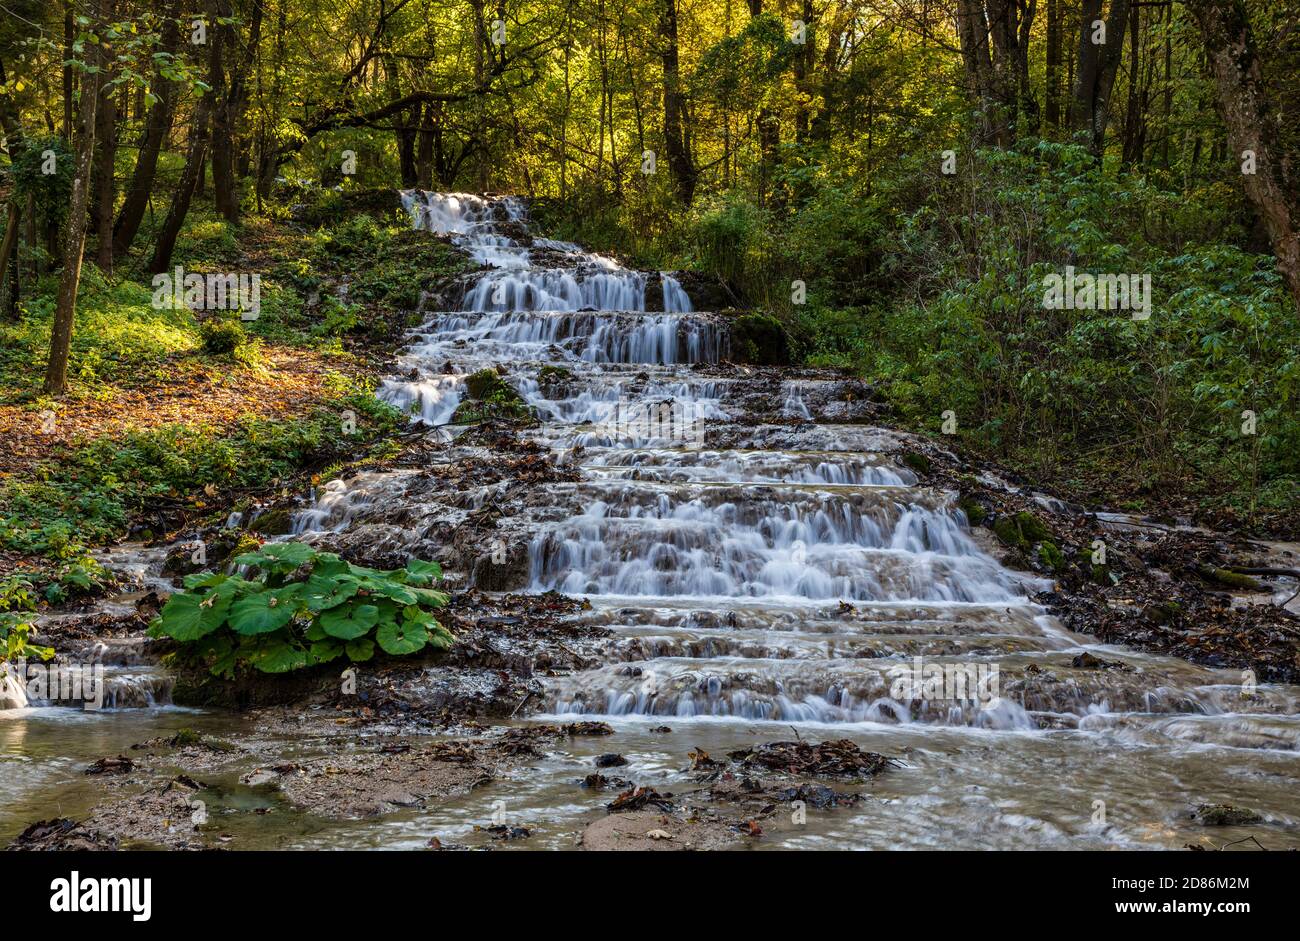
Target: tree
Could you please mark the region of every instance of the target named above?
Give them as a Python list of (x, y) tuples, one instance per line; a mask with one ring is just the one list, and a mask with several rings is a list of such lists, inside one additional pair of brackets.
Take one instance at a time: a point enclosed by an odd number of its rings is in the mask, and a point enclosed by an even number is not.
[(1283, 137), (1283, 112), (1263, 81), (1261, 62), (1244, 0), (1187, 0), (1187, 6), (1200, 28), (1217, 88), (1218, 109), (1225, 123), (1233, 155), (1242, 161), (1242, 179), (1245, 192), (1265, 225), (1278, 268), (1299, 310), (1300, 304), (1300, 185), (1294, 163), (1279, 145)]
[[(78, 143), (76, 167), (63, 247), (63, 268), (61, 273), (44, 385), (45, 393), (52, 395), (63, 395), (67, 388), (67, 371), (83, 257), (91, 183), (91, 174), (95, 147), (96, 117), (105, 72), (103, 48), (100, 41), (89, 43), (87, 59), (84, 65), (77, 130)], [(109, 0), (96, 0), (94, 22), (102, 27), (108, 20)]]

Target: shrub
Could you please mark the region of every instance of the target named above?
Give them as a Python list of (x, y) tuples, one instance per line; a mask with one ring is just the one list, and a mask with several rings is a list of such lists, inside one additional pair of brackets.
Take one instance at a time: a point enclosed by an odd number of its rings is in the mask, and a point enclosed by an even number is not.
[(200, 325), (204, 351), (216, 355), (231, 355), (248, 340), (242, 325), (234, 320), (209, 320)]
[(254, 577), (199, 572), (184, 579), (185, 590), (170, 597), (150, 628), (150, 636), (172, 638), (217, 676), (231, 679), (240, 668), (251, 667), (264, 673), (281, 673), (325, 663), (345, 656), (354, 663), (373, 658), (376, 646), (391, 656), (408, 656), (428, 648), (447, 649), (455, 639), (430, 613), (448, 603), (446, 594), (427, 587), (442, 576), (437, 563), (411, 560), (404, 569), (385, 571), (351, 565), (333, 553), (321, 552), (301, 542), (271, 543), (233, 558), (234, 565), (247, 566)]
[(35, 655), (43, 660), (50, 660), (54, 654), (53, 648), (32, 644), (28, 641), (33, 628), (32, 615), (13, 612), (0, 613), (0, 663), (17, 661)]

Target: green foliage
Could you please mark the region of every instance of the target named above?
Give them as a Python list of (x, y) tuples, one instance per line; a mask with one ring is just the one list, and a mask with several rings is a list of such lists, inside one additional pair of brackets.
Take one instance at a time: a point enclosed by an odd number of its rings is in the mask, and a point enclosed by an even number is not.
[[(38, 467), (32, 475), (0, 481), (0, 546), (26, 553), (56, 554), (77, 542), (100, 543), (124, 536), (131, 518), (158, 498), (198, 492), (210, 485), (222, 489), (251, 488), (288, 477), (325, 455), (355, 453), (356, 448), (400, 428), (403, 421), (401, 414), (362, 389), (341, 389), (342, 395), (300, 418), (279, 420), (245, 419), (226, 431), (203, 425), (170, 425), (147, 431), (131, 431), (118, 438), (102, 438), (73, 449)], [(340, 415), (350, 409), (357, 417), (357, 435), (346, 434)]]
[[(11, 167), (16, 196), (21, 199), (33, 198), (36, 210), (45, 222), (60, 223), (66, 214), (71, 195), (76, 157), (61, 136), (49, 135), (29, 140)], [(52, 158), (54, 173), (47, 173)]]
[(211, 319), (201, 324), (200, 331), (205, 352), (216, 355), (231, 355), (249, 339), (239, 321), (222, 319)]
[(250, 576), (200, 573), (184, 578), (185, 590), (171, 596), (149, 630), (152, 637), (170, 637), (217, 676), (231, 678), (243, 667), (267, 673), (289, 672), (347, 657), (352, 663), (371, 659), (377, 647), (390, 656), (409, 656), (428, 648), (446, 649), (455, 639), (431, 614), (447, 603), (447, 595), (430, 587), (442, 577), (438, 564), (413, 560), (403, 569), (385, 571), (352, 565), (333, 553), (321, 552), (302, 542), (268, 543), (233, 559), (234, 565), (246, 567)]
[(53, 658), (54, 650), (49, 647), (33, 644), (29, 640), (34, 627), (31, 615), (14, 612), (0, 613), (0, 662), (11, 662), (34, 656), (47, 660)]
[(61, 559), (45, 572), (48, 583), (44, 590), (44, 597), (52, 604), (60, 604), (78, 596), (93, 594), (111, 581), (111, 574), (81, 546), (70, 546)]
[[(109, 381), (137, 382), (152, 378), (172, 378), (173, 371), (167, 365), (170, 356), (196, 350), (201, 340), (190, 311), (153, 307), (151, 290), (132, 281), (108, 282), (92, 264), (83, 268), (70, 356), (70, 375), (84, 386)], [(48, 350), (55, 300), (55, 283), (50, 281), (47, 288), (26, 301), (25, 316), (16, 323), (0, 322), (0, 403), (33, 398), (38, 391)]]

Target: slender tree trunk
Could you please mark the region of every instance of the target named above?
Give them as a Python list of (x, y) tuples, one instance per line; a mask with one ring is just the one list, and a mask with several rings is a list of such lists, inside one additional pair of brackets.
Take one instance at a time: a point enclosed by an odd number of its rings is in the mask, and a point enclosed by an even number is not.
[[(16, 320), (19, 291), (19, 274), (18, 251), (23, 213), (18, 194), (11, 191), (6, 225), (3, 240), (0, 244), (0, 295), (4, 300), (5, 317), (11, 320)], [(11, 165), (19, 158), (25, 149), (26, 143), (21, 124), (21, 116), (13, 96), (0, 97), (0, 128), (3, 132)], [(0, 86), (9, 83), (3, 60), (0, 60)], [(29, 215), (34, 198), (28, 195)]]
[(661, 0), (659, 26), (660, 56), (663, 73), (663, 102), (665, 149), (669, 166), (678, 194), (684, 203), (689, 205), (693, 198), (697, 175), (686, 144), (683, 125), (684, 104), (679, 69), (677, 0)]
[[(93, 175), (94, 199), (92, 206), (92, 217), (96, 232), (96, 264), (104, 273), (111, 273), (113, 260), (112, 245), (113, 212), (116, 194), (115, 183), (115, 164), (117, 149), (116, 135), (118, 111), (116, 97), (111, 94), (103, 94), (97, 108), (95, 137), (97, 144)], [(110, 0), (107, 11), (110, 18), (113, 14), (113, 6)], [(106, 80), (110, 82), (114, 74), (110, 72)]]
[[(148, 112), (136, 163), (113, 229), (113, 255), (120, 260), (130, 249), (144, 216), (152, 189), (159, 155), (170, 130), (176, 98), (176, 85), (157, 72), (154, 77), (153, 88), (156, 99)], [(178, 48), (180, 35), (174, 17), (169, 15), (163, 29), (161, 50), (174, 54)], [(172, 13), (175, 7), (169, 7), (167, 13)]]
[(210, 160), (211, 164), (214, 205), (219, 214), (230, 223), (238, 220), (238, 203), (234, 191), (233, 164), (233, 133), (232, 98), (236, 91), (227, 83), (226, 48), (233, 45), (233, 27), (219, 23), (218, 18), (229, 17), (231, 13), (229, 0), (213, 0), (210, 4), (208, 84), (213, 88), (213, 102), (210, 116), (211, 126)]
[(1045, 117), (1047, 124), (1053, 128), (1059, 128), (1061, 123), (1060, 96), (1061, 69), (1062, 61), (1060, 0), (1047, 0)]
[(0, 296), (3, 300), (5, 319), (12, 321), (16, 319), (19, 284), (18, 246), (22, 215), (18, 199), (11, 199), (3, 241), (0, 245)]
[(61, 74), (63, 107), (63, 119), (62, 136), (65, 141), (71, 141), (73, 133), (75, 78), (71, 63), (74, 58), (73, 46), (75, 39), (75, 28), (72, 0), (64, 0), (64, 63)]
[(171, 265), (171, 256), (197, 186), (205, 160), (209, 116), (212, 105), (212, 92), (207, 92), (200, 100), (195, 109), (190, 134), (185, 165), (166, 218), (158, 234), (154, 253), (148, 267), (149, 274), (157, 274), (167, 271)]
[(1083, 0), (1077, 56), (1078, 66), (1075, 79), (1073, 116), (1075, 130), (1086, 132), (1090, 149), (1099, 159), (1103, 153), (1105, 134), (1110, 114), (1110, 98), (1120, 63), (1124, 41), (1124, 28), (1131, 0), (1112, 0), (1104, 24), (1104, 42), (1094, 41), (1103, 34), (1095, 25), (1101, 18), (1101, 0)]
[[(78, 131), (79, 135), (76, 166), (63, 247), (63, 264), (52, 329), (50, 349), (43, 390), (49, 395), (60, 396), (67, 391), (67, 373), (87, 224), (95, 141), (97, 111), (104, 73), (99, 71), (82, 82)], [(98, 0), (96, 11), (98, 23), (106, 20), (107, 0)], [(97, 64), (102, 64), (99, 46), (95, 46), (87, 55)]]
[[(1225, 123), (1234, 158), (1243, 161), (1242, 182), (1247, 195), (1265, 225), (1280, 272), (1299, 310), (1300, 304), (1300, 186), (1282, 148), (1282, 111), (1262, 78), (1262, 68), (1244, 0), (1187, 0), (1187, 7), (1199, 25), (1217, 88), (1219, 109)], [(1253, 169), (1248, 162), (1253, 157)]]

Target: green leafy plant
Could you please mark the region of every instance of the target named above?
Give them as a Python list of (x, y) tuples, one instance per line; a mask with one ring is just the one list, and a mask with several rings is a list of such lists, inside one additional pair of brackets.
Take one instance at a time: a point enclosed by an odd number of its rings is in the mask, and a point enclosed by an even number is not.
[(112, 580), (105, 568), (81, 547), (77, 546), (49, 572), (50, 582), (44, 590), (46, 600), (54, 604), (62, 603), (76, 596), (92, 594)]
[(0, 662), (11, 662), (34, 656), (44, 660), (50, 660), (54, 654), (53, 648), (30, 643), (29, 639), (34, 626), (31, 615), (14, 612), (0, 613)]
[(445, 650), (455, 639), (430, 613), (448, 603), (447, 594), (428, 587), (442, 577), (437, 563), (411, 560), (404, 569), (385, 571), (349, 564), (334, 553), (322, 552), (302, 542), (269, 543), (232, 559), (252, 576), (200, 573), (185, 578), (185, 590), (170, 597), (150, 629), (151, 637), (169, 637), (183, 644), (217, 676), (231, 678), (242, 665), (267, 673), (283, 673), (347, 657), (352, 663), (370, 660), (377, 648), (392, 656), (409, 656), (430, 647)]
[(247, 342), (247, 335), (239, 322), (231, 320), (214, 320), (205, 321), (200, 327), (204, 350), (210, 354), (225, 355), (231, 354)]

